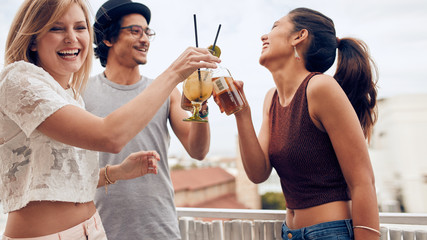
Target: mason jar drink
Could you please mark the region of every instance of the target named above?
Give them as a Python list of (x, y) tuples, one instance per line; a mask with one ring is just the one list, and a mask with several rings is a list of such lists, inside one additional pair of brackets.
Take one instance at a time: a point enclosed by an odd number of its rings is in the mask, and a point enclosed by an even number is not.
[(213, 75), (212, 79), (213, 83), (213, 90), (219, 100), (219, 104), (227, 115), (233, 114), (247, 107), (247, 103), (246, 100), (238, 88), (235, 86), (234, 81), (228, 69), (219, 65), (218, 64), (218, 68), (213, 70)]

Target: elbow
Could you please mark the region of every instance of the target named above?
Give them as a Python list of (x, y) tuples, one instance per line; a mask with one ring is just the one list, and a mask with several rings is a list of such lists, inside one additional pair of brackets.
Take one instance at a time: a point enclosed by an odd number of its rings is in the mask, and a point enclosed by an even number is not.
[(188, 149), (187, 150), (187, 151), (191, 158), (195, 159), (200, 161), (205, 159), (209, 151), (209, 144), (205, 145), (207, 146), (201, 147), (200, 145), (198, 146), (193, 146)]
[(209, 151), (204, 151), (200, 152), (194, 153), (189, 154), (191, 158), (201, 161), (204, 160), (208, 152)]
[(112, 147), (110, 151), (109, 152), (109, 153), (118, 154), (123, 148), (123, 146), (116, 146)]
[(270, 174), (266, 175), (262, 174), (256, 172), (251, 174), (250, 172), (245, 169), (246, 173), (247, 177), (248, 175), (249, 180), (255, 184), (259, 184), (262, 183), (268, 179), (269, 175)]
[(250, 180), (251, 181), (255, 184), (259, 184), (264, 182), (265, 180), (265, 179), (257, 177), (249, 177), (248, 175), (248, 177)]
[(116, 154), (120, 152), (124, 147), (127, 144), (119, 140), (119, 138), (115, 137), (107, 137), (107, 136), (103, 138), (100, 151), (105, 152)]
[(111, 143), (107, 143), (105, 149), (102, 151), (115, 154), (119, 153), (123, 148), (125, 146), (122, 144), (120, 144), (116, 142), (109, 142)]

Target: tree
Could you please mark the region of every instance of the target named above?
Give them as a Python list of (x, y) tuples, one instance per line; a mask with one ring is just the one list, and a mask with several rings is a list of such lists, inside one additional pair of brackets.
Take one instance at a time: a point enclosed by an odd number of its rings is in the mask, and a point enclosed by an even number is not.
[(262, 202), (262, 209), (273, 209), (282, 210), (286, 209), (286, 202), (284, 197), (282, 193), (274, 192), (268, 192), (264, 194), (263, 194), (261, 198)]

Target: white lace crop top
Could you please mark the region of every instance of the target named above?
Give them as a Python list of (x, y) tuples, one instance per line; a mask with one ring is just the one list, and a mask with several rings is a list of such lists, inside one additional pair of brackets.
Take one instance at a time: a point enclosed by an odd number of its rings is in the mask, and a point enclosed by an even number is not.
[(9, 65), (0, 73), (0, 196), (4, 213), (14, 211), (26, 206), (28, 202), (41, 200), (54, 201), (77, 202), (81, 203), (93, 201), (99, 176), (98, 153), (64, 144), (48, 137), (36, 129), (44, 120), (56, 111), (69, 104), (84, 108), (83, 100), (75, 101), (72, 90), (65, 90), (43, 69), (27, 62), (20, 61)]

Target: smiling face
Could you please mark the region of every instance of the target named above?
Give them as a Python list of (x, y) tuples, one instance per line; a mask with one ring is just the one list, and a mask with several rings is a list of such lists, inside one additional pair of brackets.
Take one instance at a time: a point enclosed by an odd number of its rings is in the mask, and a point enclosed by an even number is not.
[(286, 62), (286, 59), (293, 56), (294, 53), (292, 43), (292, 35), (294, 27), (290, 20), (288, 16), (285, 16), (280, 19), (274, 23), (270, 33), (266, 34), (261, 37), (262, 45), (262, 50), (261, 55), (259, 60), (260, 64), (266, 67), (271, 64), (280, 61), (281, 63)]
[[(112, 43), (106, 44), (110, 47), (108, 55), (107, 65), (114, 64), (118, 64), (122, 66), (131, 67), (135, 67), (141, 64), (146, 64), (147, 60), (147, 55), (150, 43), (146, 34), (145, 33), (139, 38), (132, 34), (131, 29), (127, 28), (125, 29), (121, 29), (119, 35), (116, 40)], [(130, 14), (123, 17), (122, 20), (121, 27), (127, 27), (132, 25), (136, 25), (140, 26), (145, 30), (148, 26), (146, 19), (140, 14)]]
[(37, 52), (38, 59), (37, 64), (45, 70), (64, 86), (64, 83), (67, 84), (72, 74), (78, 71), (82, 66), (87, 57), (90, 40), (90, 37), (85, 16), (83, 11), (80, 6), (76, 4), (72, 4), (70, 8), (50, 27), (48, 32), (39, 37), (31, 48), (31, 51)]

